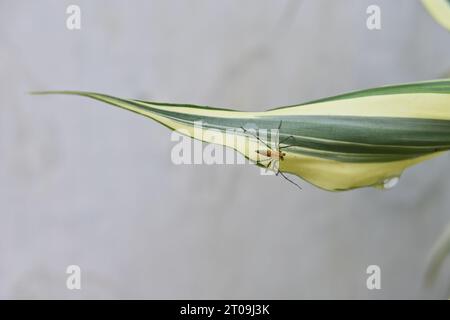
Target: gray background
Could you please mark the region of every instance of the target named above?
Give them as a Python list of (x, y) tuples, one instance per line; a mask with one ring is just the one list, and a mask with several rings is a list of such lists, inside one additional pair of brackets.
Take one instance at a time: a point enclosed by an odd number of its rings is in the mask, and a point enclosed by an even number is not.
[[(450, 34), (433, 21), (417, 0), (380, 1), (345, 0), (265, 1), (258, 0), (196, 1), (48, 1), (0, 0), (0, 298), (417, 298), (446, 298), (449, 285), (448, 261), (434, 288), (424, 288), (423, 278), (430, 249), (450, 219), (450, 167), (448, 154), (408, 170), (397, 188), (388, 192), (367, 189), (344, 193), (327, 193), (302, 182), (302, 192), (278, 177), (262, 177), (255, 166), (176, 166), (170, 162), (170, 131), (146, 118), (82, 98), (28, 96), (29, 90), (74, 89), (97, 91), (130, 98), (231, 107), (243, 110), (259, 110), (379, 85), (433, 79), (444, 76), (450, 68)], [(79, 4), (82, 11), (82, 30), (69, 32), (65, 26), (67, 5)], [(72, 263), (82, 268), (82, 291), (67, 291), (65, 268)], [(366, 7), (375, 3), (382, 7), (382, 31), (366, 30)], [(366, 290), (366, 268), (375, 263), (382, 269), (382, 291)]]

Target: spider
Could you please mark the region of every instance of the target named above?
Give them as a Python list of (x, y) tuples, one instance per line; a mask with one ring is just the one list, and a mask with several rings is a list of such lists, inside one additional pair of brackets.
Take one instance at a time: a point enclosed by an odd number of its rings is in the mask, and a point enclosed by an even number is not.
[[(259, 160), (255, 163), (269, 169), (273, 163), (277, 170), (276, 176), (281, 175), (285, 179), (296, 186), (301, 190), (302, 188), (296, 183), (287, 177), (283, 172), (279, 170), (279, 162), (284, 160), (287, 153), (281, 150), (292, 146), (288, 145), (284, 146), (280, 146), (290, 139), (294, 138), (292, 135), (284, 139), (278, 143), (276, 150), (275, 150), (264, 141), (260, 139), (257, 135), (250, 132), (243, 127), (241, 127), (245, 134), (249, 134), (254, 137), (260, 142), (265, 145), (268, 149), (260, 149), (256, 150), (256, 153), (267, 158)], [(278, 129), (278, 133), (282, 125), (282, 121), (281, 120)], [(261, 163), (268, 161), (267, 166)]]

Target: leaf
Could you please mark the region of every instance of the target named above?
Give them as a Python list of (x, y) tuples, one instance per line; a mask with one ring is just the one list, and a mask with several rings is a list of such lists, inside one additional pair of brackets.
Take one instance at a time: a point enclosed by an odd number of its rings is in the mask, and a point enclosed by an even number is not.
[(436, 21), (448, 30), (450, 31), (450, 0), (422, 0), (423, 4)]
[[(235, 149), (249, 159), (256, 162), (259, 156), (256, 151), (259, 143), (255, 138), (248, 144), (249, 136), (239, 128), (252, 126), (261, 129), (276, 129), (282, 124), (279, 133), (280, 141), (290, 137), (284, 160), (279, 162), (279, 169), (283, 172), (294, 174), (323, 189), (333, 191), (340, 191), (371, 186), (381, 188), (392, 179), (399, 177), (406, 168), (439, 155), (450, 149), (450, 80), (433, 81), (385, 87), (355, 92), (298, 105), (273, 109), (263, 112), (241, 112), (235, 110), (183, 104), (170, 104), (118, 98), (104, 94), (74, 91), (56, 91), (38, 92), (38, 94), (68, 94), (89, 97), (148, 117), (173, 130), (178, 130), (191, 137), (210, 143), (222, 144)], [(200, 120), (206, 130), (202, 135), (196, 134), (195, 125)], [(236, 129), (232, 133), (226, 129)]]

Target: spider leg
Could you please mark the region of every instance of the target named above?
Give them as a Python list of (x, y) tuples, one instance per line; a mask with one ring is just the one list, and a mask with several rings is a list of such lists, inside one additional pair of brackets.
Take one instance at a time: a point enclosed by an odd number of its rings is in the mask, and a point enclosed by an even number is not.
[(277, 171), (276, 176), (278, 176), (279, 168), (279, 160), (274, 160), (273, 162), (274, 164), (273, 169)]
[[(265, 168), (266, 168), (266, 170), (270, 169), (270, 167), (272, 163), (273, 159), (269, 157), (266, 158), (261, 160), (256, 161), (257, 166), (258, 165), (260, 165)], [(267, 165), (262, 163), (267, 161), (269, 161)]]
[(267, 165), (267, 166), (262, 164), (261, 162), (257, 162), (258, 165), (260, 165), (265, 168), (265, 172), (267, 173), (267, 171), (271, 170), (271, 166), (273, 159), (269, 158), (262, 161), (265, 161), (270, 160), (268, 164)]
[(279, 142), (279, 144), (283, 144), (290, 139), (294, 139), (295, 138), (291, 135), (292, 136), (289, 136), (286, 138)]
[(280, 130), (282, 125), (282, 120), (280, 120), (280, 123), (278, 127), (278, 130)]
[(245, 134), (248, 134), (254, 137), (260, 142), (264, 144), (265, 146), (271, 150), (273, 149), (267, 144), (267, 143), (262, 140), (255, 134), (254, 134), (251, 132), (247, 130), (243, 127), (242, 126), (239, 128), (243, 129)]
[[(262, 162), (265, 162), (273, 159), (270, 158), (268, 158), (261, 160), (255, 162), (258, 164), (262, 164)], [(270, 162), (269, 163), (270, 165)]]
[(288, 181), (296, 186), (301, 190), (303, 189), (299, 186), (301, 185), (299, 185), (290, 179), (284, 174), (283, 173), (282, 171), (278, 170), (278, 173), (281, 174), (282, 177)]

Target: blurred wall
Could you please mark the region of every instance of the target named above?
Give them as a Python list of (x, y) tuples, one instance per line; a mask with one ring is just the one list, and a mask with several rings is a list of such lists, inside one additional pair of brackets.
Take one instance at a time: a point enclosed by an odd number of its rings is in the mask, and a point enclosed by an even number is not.
[[(450, 70), (450, 35), (432, 20), (418, 1), (404, 0), (327, 0), (127, 1), (95, 0), (60, 1), (0, 0), (0, 298), (371, 298), (446, 298), (449, 283), (448, 261), (434, 288), (423, 287), (423, 278), (430, 249), (450, 219), (450, 164), (448, 155), (407, 170), (397, 188), (388, 192), (367, 189), (344, 193), (327, 193), (302, 182), (303, 192), (278, 177), (261, 176), (255, 166), (175, 166), (170, 160), (170, 131), (145, 118), (81, 98), (29, 96), (28, 90), (68, 89), (96, 91), (125, 97), (236, 108), (242, 110), (262, 110), (368, 87), (439, 78)], [(366, 27), (366, 7), (377, 3), (382, 9), (382, 30), (370, 32)], [(66, 266), (76, 264), (82, 268), (82, 291), (66, 290)], [(366, 266), (374, 264), (382, 267), (382, 290), (369, 291), (366, 287)], [(72, 3), (81, 6), (81, 30), (69, 31), (66, 27), (66, 7)]]

